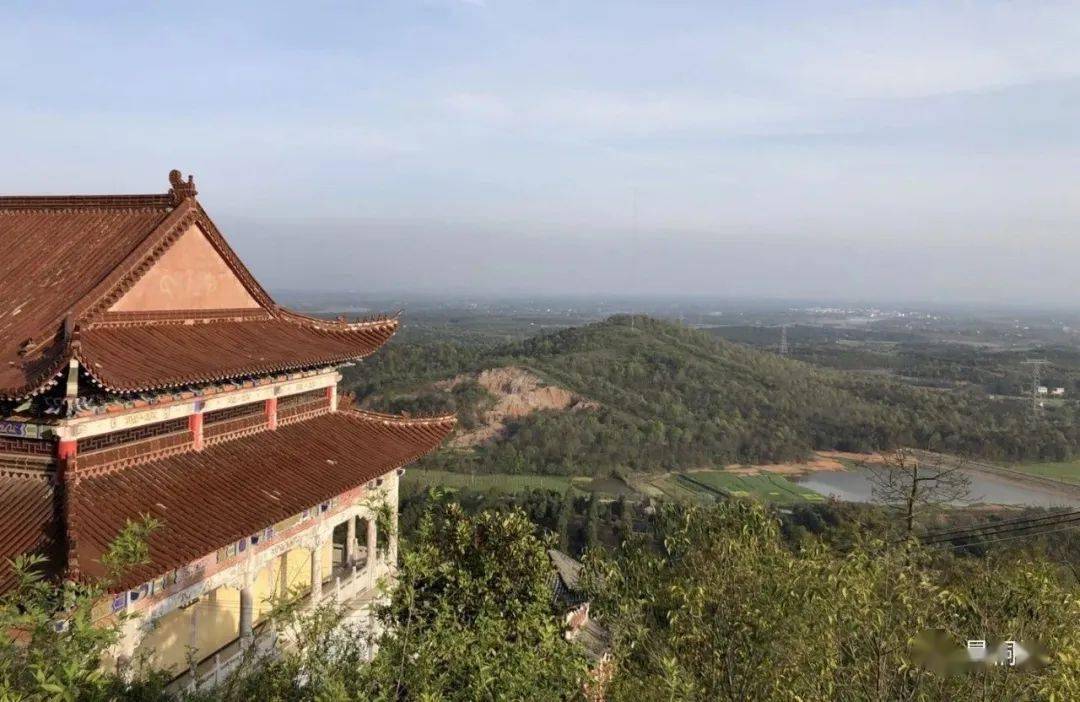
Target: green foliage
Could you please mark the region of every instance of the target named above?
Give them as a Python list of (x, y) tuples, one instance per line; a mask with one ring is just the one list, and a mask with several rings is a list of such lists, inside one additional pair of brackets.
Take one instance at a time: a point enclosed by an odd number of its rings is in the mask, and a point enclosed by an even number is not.
[(435, 502), (419, 526), (414, 547), (405, 550), (391, 604), (379, 616), (389, 633), (379, 641), (379, 653), (365, 672), (367, 693), (374, 699), (464, 700), (489, 699), (528, 700), (563, 699), (579, 686), (584, 670), (583, 658), (562, 639), (556, 612), (551, 608), (550, 569), (544, 542), (535, 535), (533, 524), (520, 512), (484, 512), (470, 517), (456, 503)]
[(599, 522), (600, 518), (599, 501), (594, 495), (589, 500), (585, 524), (585, 536), (586, 548), (596, 548), (599, 544)]
[(369, 684), (365, 661), (369, 643), (367, 636), (343, 620), (343, 610), (328, 603), (311, 611), (295, 605), (278, 608), (273, 615), (274, 626), (282, 633), (282, 639), (293, 642), (277, 656), (267, 657), (248, 656), (237, 671), (220, 686), (183, 697), (184, 702), (246, 702), (250, 700), (302, 702), (314, 702), (369, 699), (363, 692)]
[(161, 521), (144, 514), (138, 521), (130, 519), (125, 520), (125, 526), (115, 540), (110, 543), (106, 551), (101, 557), (101, 562), (105, 566), (110, 581), (115, 582), (126, 570), (149, 562), (149, 539), (153, 532), (161, 528)]
[[(508, 365), (525, 367), (541, 377), (600, 403), (599, 409), (573, 412), (538, 412), (509, 422), (505, 438), (469, 452), (445, 450), (421, 462), (426, 467), (471, 472), (562, 474), (605, 474), (614, 469), (657, 471), (802, 459), (813, 449), (868, 451), (910, 445), (1000, 460), (1065, 460), (1080, 446), (1080, 418), (1067, 406), (1034, 421), (1023, 402), (991, 401), (982, 393), (960, 390), (948, 392), (919, 387), (882, 377), (843, 373), (712, 338), (708, 334), (652, 318), (621, 316), (583, 327), (571, 328), (491, 349), (443, 344), (430, 348), (400, 347), (384, 366), (378, 360), (364, 367), (365, 379), (354, 386), (370, 401), (390, 409), (454, 409), (471, 423), (482, 413), (487, 394), (468, 390), (440, 393), (430, 389), (430, 382), (463, 372)], [(412, 383), (397, 371), (418, 372)]]
[(447, 391), (426, 390), (413, 395), (408, 394), (396, 396), (384, 409), (391, 412), (424, 415), (451, 413), (456, 414), (463, 429), (472, 429), (479, 425), (483, 414), (494, 404), (495, 398), (484, 388), (473, 380), (465, 379)]
[(556, 530), (559, 540), (559, 549), (568, 553), (570, 546), (570, 526), (574, 511), (574, 499), (573, 490), (568, 488), (559, 507)]
[[(1080, 645), (1075, 632), (1080, 613), (1077, 585), (1037, 551), (973, 559), (925, 549), (916, 540), (893, 546), (867, 536), (878, 528), (844, 528), (841, 552), (814, 534), (831, 534), (849, 518), (824, 505), (799, 505), (782, 523), (760, 503), (735, 501), (710, 507), (667, 505), (655, 516), (647, 533), (634, 533), (632, 518), (618, 550), (591, 549), (585, 563), (584, 583), (592, 595), (593, 611), (613, 633), (614, 675), (608, 697), (613, 700), (802, 700), (1077, 699), (1080, 694)], [(436, 494), (429, 501), (412, 538), (404, 543), (402, 562), (390, 603), (376, 613), (382, 632), (375, 640), (348, 625), (335, 605), (308, 611), (293, 603), (276, 609), (271, 618), (289, 645), (272, 659), (248, 658), (222, 686), (182, 696), (187, 702), (386, 700), (557, 700), (580, 698), (586, 665), (577, 647), (563, 640), (558, 611), (553, 609), (546, 543), (524, 511), (510, 507), (472, 513)], [(0, 599), (0, 624), (11, 635), (0, 640), (0, 700), (165, 700), (161, 678), (126, 680), (101, 669), (102, 652), (116, 640), (116, 625), (94, 626), (91, 609), (102, 594), (100, 587), (48, 582), (40, 576), (41, 559), (23, 558), (18, 562), (19, 586)], [(1034, 670), (992, 669), (952, 676), (920, 664), (918, 646), (925, 632), (937, 632), (957, 646), (967, 638), (1016, 639), (1043, 644), (1045, 666)], [(138, 555), (143, 524), (130, 525), (116, 547), (117, 563)], [(560, 495), (552, 492), (529, 509), (554, 524), (560, 513)], [(599, 500), (562, 497), (563, 509), (600, 516)], [(607, 518), (627, 521), (632, 505), (616, 501), (607, 506)], [(373, 642), (379, 651), (366, 663)]]
[[(633, 537), (617, 554), (589, 553), (584, 581), (594, 594), (594, 606), (614, 632), (617, 671), (611, 692), (614, 700), (669, 698), (701, 700), (805, 700), (1074, 699), (1080, 690), (1080, 644), (1074, 634), (1080, 603), (1050, 563), (1036, 559), (1026, 564), (1010, 560), (974, 561), (934, 555), (914, 543), (892, 546), (867, 539), (841, 554), (810, 537), (793, 548), (783, 539), (778, 522), (759, 504), (737, 501), (712, 507), (666, 507), (659, 516), (653, 538)], [(913, 648), (922, 633), (938, 629), (958, 647), (968, 638), (1008, 638), (1041, 642), (1049, 653), (1046, 667), (1033, 671), (992, 669), (969, 675), (941, 675), (916, 664)]]
[[(104, 622), (96, 621), (94, 606), (105, 595), (107, 583), (86, 584), (69, 581), (58, 584), (44, 575), (47, 560), (39, 556), (18, 556), (13, 563), (17, 586), (0, 596), (0, 655), (0, 700), (34, 699), (45, 700), (107, 700), (129, 688), (101, 667), (104, 652), (117, 641), (123, 617)], [(103, 560), (114, 577), (147, 558), (146, 539), (159, 526), (156, 521), (145, 518), (138, 522), (130, 521), (110, 546)], [(159, 689), (161, 680), (154, 678), (141, 682), (146, 690)]]
[[(574, 491), (575, 485), (574, 478), (567, 476), (495, 473), (487, 473), (477, 474), (415, 468), (408, 470), (402, 480), (402, 485), (408, 488), (423, 487), (437, 487), (485, 492), (489, 491), (506, 494), (536, 490)], [(587, 490), (589, 486), (589, 478), (579, 478), (579, 489)]]

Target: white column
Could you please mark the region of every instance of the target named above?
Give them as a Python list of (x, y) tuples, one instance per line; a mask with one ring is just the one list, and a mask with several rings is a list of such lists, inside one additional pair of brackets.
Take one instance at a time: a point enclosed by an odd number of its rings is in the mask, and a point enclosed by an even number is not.
[(193, 652), (190, 664), (189, 671), (191, 678), (191, 690), (197, 689), (198, 683), (198, 661), (195, 657), (197, 650), (198, 612), (200, 607), (201, 600), (192, 605), (191, 623), (188, 646)]
[(253, 597), (251, 588), (249, 584), (245, 584), (240, 591), (240, 605), (239, 634), (242, 646), (245, 647), (249, 646), (253, 637)]
[(311, 594), (310, 603), (312, 607), (317, 606), (322, 597), (322, 552), (321, 543), (316, 542), (312, 551), (311, 562)]
[(388, 561), (392, 569), (396, 572), (396, 568), (398, 553), (398, 529), (399, 495), (399, 480), (396, 470), (388, 475), (388, 479), (390, 483), (386, 498), (391, 508), (391, 524), (392, 531), (389, 535), (388, 544)]
[(356, 519), (354, 515), (350, 515), (347, 524), (347, 532), (345, 548), (345, 562), (346, 566), (351, 566), (356, 558)]
[(375, 514), (371, 514), (367, 521), (367, 544), (368, 552), (367, 569), (370, 571), (374, 569), (377, 554), (376, 549), (377, 542), (376, 525), (376, 521)]
[(118, 672), (122, 673), (125, 679), (130, 679), (132, 671), (129, 667), (133, 660), (140, 636), (139, 629), (140, 617), (132, 617), (125, 622), (120, 631), (120, 636), (117, 646), (116, 664)]

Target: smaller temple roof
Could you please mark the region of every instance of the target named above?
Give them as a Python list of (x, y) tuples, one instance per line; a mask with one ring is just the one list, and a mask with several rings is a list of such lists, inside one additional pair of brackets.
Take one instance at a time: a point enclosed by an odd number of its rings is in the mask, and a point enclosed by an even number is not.
[(582, 564), (578, 561), (567, 554), (556, 549), (548, 549), (548, 555), (564, 588), (570, 591), (578, 591), (580, 588), (580, 576), (582, 569)]

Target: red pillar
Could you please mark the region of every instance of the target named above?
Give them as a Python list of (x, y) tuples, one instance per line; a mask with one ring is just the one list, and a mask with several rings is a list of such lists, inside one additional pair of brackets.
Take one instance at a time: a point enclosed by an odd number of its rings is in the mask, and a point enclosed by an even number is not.
[(194, 450), (198, 451), (202, 450), (204, 446), (203, 433), (203, 415), (200, 411), (189, 415), (189, 428), (193, 436), (193, 446)]
[(62, 525), (62, 536), (66, 558), (64, 577), (68, 579), (77, 578), (80, 571), (78, 559), (77, 538), (72, 527), (73, 522), (72, 515), (73, 506), (71, 501), (72, 487), (79, 481), (75, 474), (77, 450), (77, 440), (58, 440), (56, 449), (59, 486), (61, 500), (59, 517)]
[(61, 461), (65, 461), (76, 456), (77, 452), (77, 440), (72, 439), (70, 440), (60, 440), (57, 444), (57, 458)]
[(266, 401), (266, 405), (265, 403), (268, 426), (269, 430), (276, 430), (278, 424), (277, 407), (277, 398), (271, 398)]

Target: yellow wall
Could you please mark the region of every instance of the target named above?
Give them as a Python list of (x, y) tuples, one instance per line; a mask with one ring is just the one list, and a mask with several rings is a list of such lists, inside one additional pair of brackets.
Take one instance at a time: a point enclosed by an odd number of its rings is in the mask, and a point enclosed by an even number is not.
[(191, 609), (195, 610), (196, 622), (196, 644), (197, 648), (196, 659), (200, 660), (239, 637), (240, 590), (227, 587), (220, 587), (201, 598), (198, 604), (194, 605)]
[(143, 637), (136, 650), (136, 661), (146, 655), (146, 662), (154, 668), (163, 669), (172, 669), (175, 674), (187, 667), (187, 655), (186, 646), (190, 643), (191, 631), (191, 608), (175, 610), (156, 620), (154, 628)]
[(254, 621), (261, 621), (273, 607), (276, 602), (287, 596), (302, 595), (310, 591), (311, 579), (311, 555), (307, 549), (298, 548), (283, 554), (266, 565), (257, 573), (252, 586)]
[[(196, 661), (202, 660), (238, 637), (240, 594), (239, 590), (227, 587), (221, 587), (202, 596), (196, 603), (184, 609), (178, 609), (156, 620), (153, 629), (143, 637), (136, 651), (136, 660), (145, 655), (148, 664), (157, 669), (171, 669), (177, 674), (188, 667), (189, 646), (193, 646), (192, 655)], [(191, 637), (194, 623), (194, 641)]]
[[(177, 674), (188, 667), (189, 645), (194, 645), (193, 655), (197, 662), (239, 637), (240, 593), (238, 589), (222, 586), (200, 598), (198, 602), (184, 609), (178, 609), (156, 620), (154, 627), (142, 639), (136, 651), (136, 657), (144, 656), (151, 666), (158, 669), (171, 669)], [(302, 596), (311, 591), (311, 551), (298, 547), (278, 557), (259, 570), (252, 584), (253, 606), (253, 621), (262, 621), (277, 602), (285, 597)], [(323, 581), (331, 578), (333, 545), (328, 542), (322, 545), (321, 568)], [(192, 642), (193, 620), (195, 634)]]

